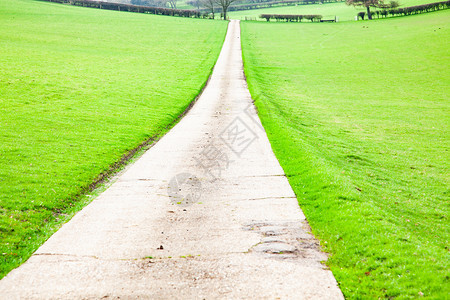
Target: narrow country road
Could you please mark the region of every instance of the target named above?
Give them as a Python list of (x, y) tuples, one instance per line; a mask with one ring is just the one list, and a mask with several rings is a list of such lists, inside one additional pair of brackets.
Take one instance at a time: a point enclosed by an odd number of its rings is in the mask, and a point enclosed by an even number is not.
[(208, 86), (191, 110), (173, 129), (119, 176), (111, 186), (58, 231), (24, 264), (0, 281), (0, 299), (124, 299), (137, 298), (162, 299), (343, 299), (342, 295), (331, 272), (320, 263), (327, 257), (318, 250), (318, 243), (309, 232), (308, 225), (282, 169), (275, 157), (256, 113), (244, 78), (241, 53), (239, 21), (231, 21), (223, 48)]

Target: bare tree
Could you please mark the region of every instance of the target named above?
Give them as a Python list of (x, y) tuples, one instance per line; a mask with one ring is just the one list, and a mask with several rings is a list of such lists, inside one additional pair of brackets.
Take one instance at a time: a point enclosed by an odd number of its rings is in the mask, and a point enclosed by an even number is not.
[(167, 1), (172, 9), (176, 9), (177, 8), (176, 6), (177, 0), (169, 0)]
[(212, 15), (213, 19), (214, 17), (214, 5), (216, 4), (216, 0), (202, 0), (201, 3), (201, 5), (209, 10)]
[(167, 3), (163, 1), (159, 0), (131, 0), (130, 3), (134, 5), (138, 5), (156, 7), (163, 7), (167, 5)]
[(197, 10), (199, 10), (201, 5), (202, 5), (201, 0), (193, 0), (185, 2), (189, 5), (193, 6), (197, 8)]
[(225, 21), (227, 18), (227, 11), (230, 5), (235, 2), (240, 1), (238, 0), (214, 0), (216, 4), (218, 4), (222, 9), (222, 14)]
[(349, 5), (366, 7), (367, 11), (368, 19), (372, 19), (372, 16), (370, 11), (370, 7), (380, 7), (384, 5), (383, 0), (346, 0), (346, 4)]

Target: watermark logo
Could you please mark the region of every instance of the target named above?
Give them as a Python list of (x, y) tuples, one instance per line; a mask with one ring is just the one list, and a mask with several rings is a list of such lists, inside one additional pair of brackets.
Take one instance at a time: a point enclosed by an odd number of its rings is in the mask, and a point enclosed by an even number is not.
[(231, 162), (227, 154), (222, 152), (221, 150), (212, 144), (208, 144), (200, 153), (199, 157), (195, 157), (197, 164), (203, 170), (205, 175), (214, 181), (221, 177), (222, 171), (227, 170)]
[(248, 148), (257, 137), (257, 136), (251, 129), (240, 117), (236, 117), (225, 129), (219, 136), (224, 143), (239, 157), (240, 157), (243, 152)]
[(199, 200), (201, 196), (202, 190), (201, 182), (196, 176), (189, 173), (179, 173), (170, 180), (168, 187), (168, 193), (171, 203), (174, 204), (184, 206), (188, 206), (193, 204)]
[[(202, 180), (206, 179), (213, 182), (221, 178), (224, 171), (226, 171), (233, 162), (228, 155), (229, 151), (225, 148), (216, 146), (219, 140), (231, 150), (231, 156), (240, 157), (259, 136), (251, 129), (256, 127), (260, 130), (264, 130), (255, 111), (253, 104), (249, 104), (245, 109), (241, 115), (236, 117), (219, 135), (215, 142), (208, 143), (194, 158), (196, 165), (203, 171)], [(202, 186), (200, 181), (194, 174), (187, 173), (181, 173), (172, 178), (168, 187), (168, 193), (171, 203), (184, 206), (191, 205), (198, 201), (202, 193)]]
[(254, 103), (250, 103), (244, 110), (244, 112), (248, 118), (252, 120), (255, 125), (261, 130), (264, 131), (264, 129), (260, 121), (257, 113), (253, 104)]

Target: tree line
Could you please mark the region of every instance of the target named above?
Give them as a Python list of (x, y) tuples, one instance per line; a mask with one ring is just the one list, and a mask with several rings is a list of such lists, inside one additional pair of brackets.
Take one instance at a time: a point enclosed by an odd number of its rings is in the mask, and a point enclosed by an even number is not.
[[(343, 2), (346, 0), (286, 0), (282, 1), (264, 0), (248, 0), (246, 1), (239, 1), (239, 4), (230, 5), (228, 8), (228, 11), (240, 11), (247, 10), (268, 8), (273, 7), (287, 6), (300, 5), (319, 4), (328, 3)], [(220, 6), (214, 7), (214, 12), (212, 10), (212, 5), (206, 0), (191, 0), (186, 3), (197, 8), (198, 10), (207, 11), (211, 13), (218, 13), (223, 12)]]
[[(389, 15), (393, 16), (404, 15), (408, 15), (439, 10), (449, 8), (450, 4), (450, 0), (414, 6), (409, 7), (399, 8), (399, 3), (396, 1), (391, 1), (385, 4), (383, 0), (346, 0), (346, 4), (350, 5), (364, 7), (366, 8), (366, 12), (361, 12), (357, 14), (358, 18), (364, 19), (366, 14), (369, 20), (373, 18), (373, 15), (375, 15), (379, 18), (380, 16), (385, 17)], [(373, 12), (369, 9), (371, 8), (382, 9)]]
[[(107, 2), (91, 0), (41, 0), (44, 1), (74, 5), (79, 6), (103, 9), (112, 10), (123, 11), (161, 15), (186, 17), (201, 18), (211, 18), (209, 12), (201, 12), (198, 10), (185, 10), (156, 6), (139, 5), (119, 3)], [(223, 19), (227, 19), (227, 10), (230, 5), (239, 0), (204, 0), (211, 4), (213, 16), (214, 18), (214, 7), (221, 7)], [(165, 1), (172, 7), (176, 7), (176, 0)]]

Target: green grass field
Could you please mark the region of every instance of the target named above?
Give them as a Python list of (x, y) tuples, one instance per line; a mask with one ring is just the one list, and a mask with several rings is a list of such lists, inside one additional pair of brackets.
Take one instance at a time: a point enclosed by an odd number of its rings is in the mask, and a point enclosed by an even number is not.
[(450, 62), (450, 30), (449, 26), (450, 10), (423, 15), (366, 22), (351, 22), (332, 24), (303, 24), (248, 22), (242, 24), (245, 69), (249, 86), (275, 153), (284, 169), (315, 234), (330, 256), (328, 263), (346, 297), (353, 299), (386, 298), (411, 299), (415, 298), (446, 299), (450, 293), (449, 274), (449, 164)]
[(226, 31), (226, 22), (158, 16), (108, 11), (26, 0), (0, 1), (0, 241), (0, 278), (27, 258), (74, 211), (87, 202), (79, 197), (101, 172), (105, 172), (126, 153), (150, 137), (164, 133), (167, 125), (176, 120), (197, 95), (205, 83), (218, 56)]
[[(253, 18), (257, 20), (266, 20), (258, 18), (262, 14), (318, 14), (323, 15), (324, 19), (334, 19), (336, 15), (339, 21), (353, 21), (358, 12), (365, 11), (365, 8), (349, 6), (344, 3), (346, 2), (340, 2), (336, 3), (328, 3), (321, 5), (309, 5), (287, 6), (277, 7), (262, 9), (229, 12), (230, 19), (236, 19), (245, 20), (245, 18)], [(401, 7), (411, 6), (428, 3), (437, 2), (440, 1), (426, 0), (399, 0)], [(386, 1), (387, 4), (390, 1)]]

